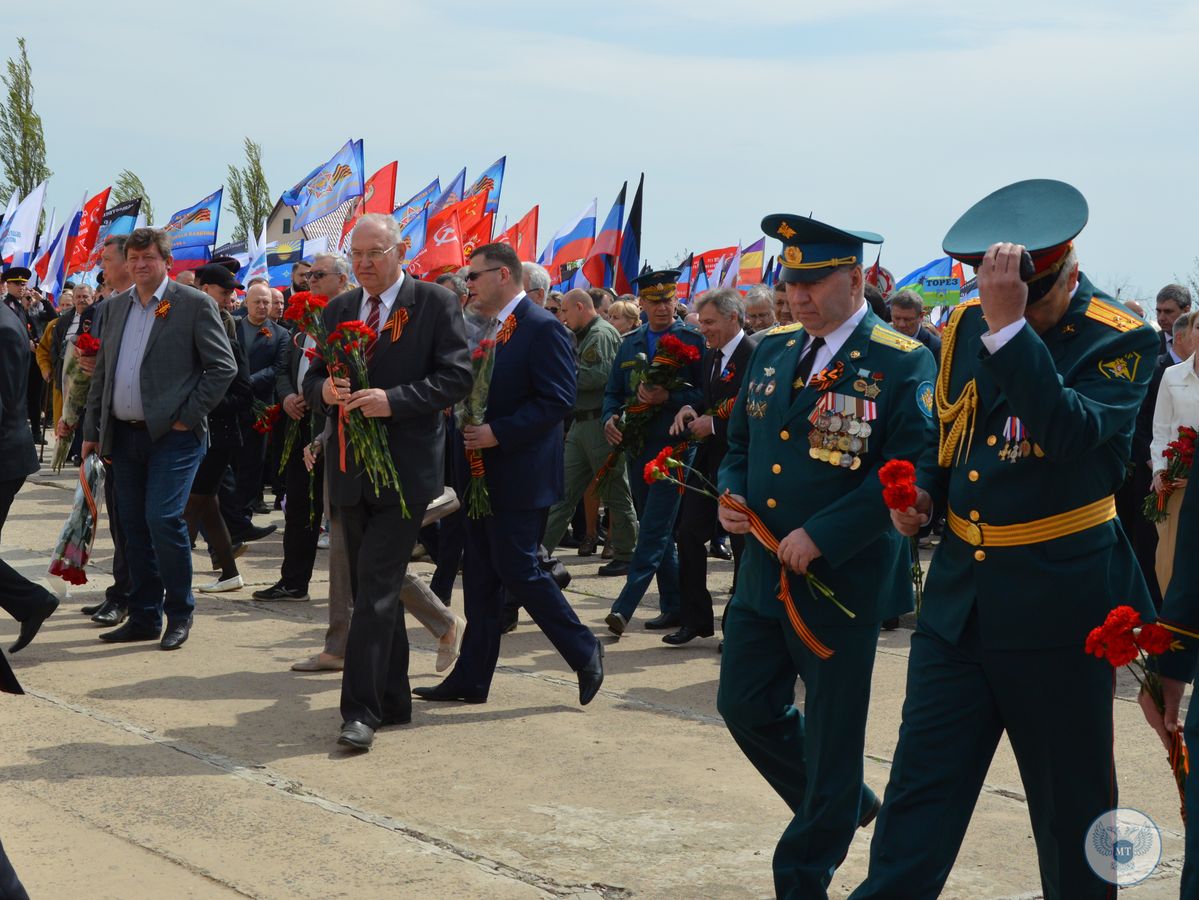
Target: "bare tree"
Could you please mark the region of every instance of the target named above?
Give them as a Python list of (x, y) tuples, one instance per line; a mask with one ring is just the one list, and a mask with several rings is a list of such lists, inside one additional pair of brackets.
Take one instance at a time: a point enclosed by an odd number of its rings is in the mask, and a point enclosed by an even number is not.
[(124, 169), (118, 175), (113, 186), (111, 196), (112, 202), (118, 203), (137, 198), (141, 198), (141, 211), (145, 216), (147, 222), (151, 224), (154, 220), (151, 202), (147, 191), (141, 179), (130, 170)]
[(46, 152), (41, 117), (34, 111), (32, 75), (24, 38), (17, 38), (19, 57), (7, 59), (7, 72), (0, 77), (6, 89), (6, 96), (0, 108), (0, 161), (7, 184), (0, 193), (8, 195), (15, 189), (23, 196), (28, 194), (40, 183), (52, 175), (46, 164)]
[(273, 207), (261, 160), (261, 147), (247, 136), (244, 140), (246, 165), (240, 169), (233, 165), (228, 165), (228, 203), (237, 218), (238, 223), (232, 234), (232, 241), (244, 240), (250, 231), (257, 235), (262, 223), (267, 219)]

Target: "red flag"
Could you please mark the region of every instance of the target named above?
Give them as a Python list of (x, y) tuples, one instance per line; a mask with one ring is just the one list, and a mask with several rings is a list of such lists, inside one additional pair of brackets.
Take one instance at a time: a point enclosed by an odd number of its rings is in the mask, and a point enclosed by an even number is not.
[(505, 243), (513, 247), (522, 262), (535, 262), (538, 226), (539, 206), (534, 206), (520, 221), (508, 229), (495, 239), (498, 243)]
[(431, 227), (424, 248), (407, 264), (407, 271), (419, 278), (434, 278), (446, 272), (452, 272), (465, 265), (460, 223), (456, 214), (451, 213), (449, 221), (444, 222), (434, 231)]
[(459, 202), (447, 206), (435, 215), (430, 215), (428, 222), (427, 236), (431, 237), (440, 228), (450, 221), (451, 216), (456, 216), (460, 229), (458, 233), (463, 235), (473, 232), (484, 219), (489, 191), (484, 190)]
[(83, 208), (76, 236), (68, 242), (65, 253), (67, 275), (89, 268), (89, 259), (95, 246), (108, 201), (111, 188), (107, 188), (86, 202)]
[(494, 213), (487, 213), (474, 228), (464, 229), (462, 244), (462, 250), (465, 259), (469, 259), (475, 248), (491, 242), (494, 219)]
[(338, 245), (343, 249), (347, 247), (348, 236), (361, 215), (372, 213), (391, 214), (393, 209), (398, 165), (396, 160), (379, 170), (365, 183), (363, 196), (346, 217), (342, 227), (342, 234)]

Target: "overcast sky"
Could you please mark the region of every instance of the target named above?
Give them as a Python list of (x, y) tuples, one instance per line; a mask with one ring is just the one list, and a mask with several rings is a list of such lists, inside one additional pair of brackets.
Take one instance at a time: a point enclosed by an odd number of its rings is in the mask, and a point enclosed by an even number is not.
[[(52, 0), (44, 3), (6, 3), (0, 14), (0, 56), (14, 55), (17, 35), (27, 38), (52, 176), (48, 203), (63, 212), (128, 167), (144, 179), (160, 223), (223, 184), (229, 162), (241, 162), (244, 135), (261, 143), (271, 191), (275, 197), (351, 138), (364, 138), (367, 174), (398, 158), (400, 202), (439, 174), (445, 183), (465, 164), (470, 180), (501, 154), (509, 157), (499, 213), (513, 222), (535, 203), (541, 203), (541, 243), (597, 196), (601, 221), (622, 182), (646, 174), (643, 257), (658, 265), (683, 253), (756, 240), (762, 215), (787, 211), (885, 235), (881, 262), (899, 277), (940, 254), (940, 239), (959, 214), (984, 195), (1013, 180), (1056, 177), (1076, 185), (1090, 201), (1091, 219), (1078, 244), (1084, 270), (1099, 284), (1141, 297), (1196, 269), (1199, 197), (1195, 169), (1199, 139), (1199, 3), (1015, 0), (988, 4), (943, 0), (843, 0), (818, 6), (801, 0), (424, 3), (396, 0), (120, 4)], [(226, 209), (221, 239), (235, 223)]]

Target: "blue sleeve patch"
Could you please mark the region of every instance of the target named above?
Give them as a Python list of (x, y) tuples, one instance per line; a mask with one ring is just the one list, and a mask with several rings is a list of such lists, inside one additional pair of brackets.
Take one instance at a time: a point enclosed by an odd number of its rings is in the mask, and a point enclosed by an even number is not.
[(928, 381), (924, 381), (916, 388), (916, 397), (918, 406), (921, 412), (927, 417), (931, 419), (933, 416), (935, 397), (935, 392), (933, 384)]

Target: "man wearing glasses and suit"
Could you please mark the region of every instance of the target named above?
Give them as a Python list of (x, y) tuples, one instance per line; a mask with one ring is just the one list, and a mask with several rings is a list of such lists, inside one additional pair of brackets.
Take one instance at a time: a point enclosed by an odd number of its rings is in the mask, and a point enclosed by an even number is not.
[(367, 214), (360, 218), (351, 236), (351, 263), (360, 287), (335, 297), (324, 310), (324, 324), (330, 333), (346, 320), (361, 320), (379, 335), (367, 349), (370, 386), (353, 391), (347, 379), (330, 377), (325, 360), (315, 359), (304, 378), (303, 391), (308, 406), (337, 416), (339, 407), (383, 420), (389, 449), (404, 495), (388, 487), (377, 493), (348, 449), (343, 453), (339, 441), (331, 441), (328, 461), (330, 502), (336, 509), (349, 559), (354, 605), (346, 647), (340, 706), (343, 723), (338, 743), (356, 750), (369, 750), (378, 727), (411, 721), (411, 701), (408, 679), (408, 646), (400, 590), (426, 508), (443, 490), (444, 409), (464, 398), (471, 388), (472, 372), (460, 304), (451, 292), (403, 273), (399, 222), (389, 215)]

